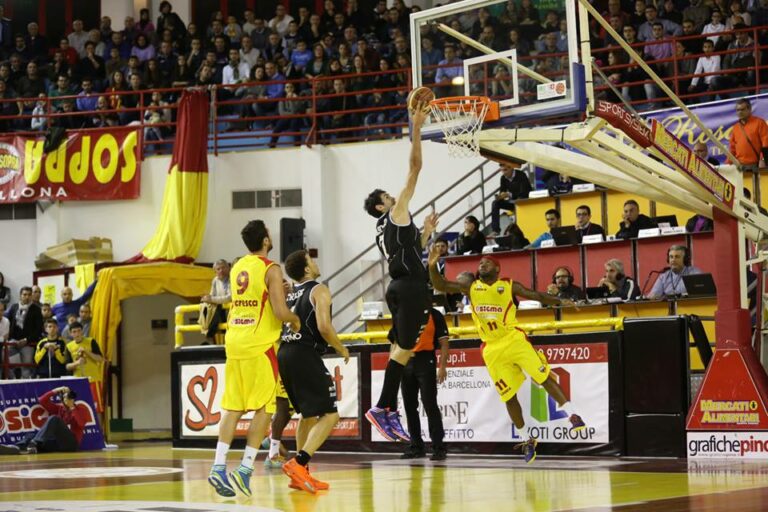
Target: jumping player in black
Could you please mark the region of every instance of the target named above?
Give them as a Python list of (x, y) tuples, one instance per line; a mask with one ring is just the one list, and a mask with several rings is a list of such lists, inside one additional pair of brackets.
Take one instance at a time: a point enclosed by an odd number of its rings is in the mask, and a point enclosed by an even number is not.
[(321, 357), (327, 350), (329, 345), (348, 363), (350, 351), (340, 342), (331, 322), (331, 295), (328, 287), (316, 281), (320, 274), (317, 265), (305, 250), (299, 250), (289, 255), (285, 262), (286, 274), (297, 283), (288, 294), (287, 304), (302, 321), (300, 330), (296, 333), (286, 324), (281, 335), (282, 343), (277, 356), (280, 375), (287, 394), (297, 413), (302, 414), (296, 431), (297, 455), (283, 465), (283, 470), (291, 479), (289, 487), (315, 493), (329, 488), (328, 484), (318, 480), (309, 474), (308, 465), (311, 458), (326, 439), (339, 419), (336, 402), (337, 394), (334, 382)]
[(366, 412), (366, 417), (382, 436), (391, 441), (410, 441), (410, 437), (403, 428), (397, 410), (397, 395), (404, 367), (413, 354), (412, 350), (427, 323), (431, 306), (431, 293), (428, 287), (428, 275), (421, 258), (422, 250), (437, 224), (437, 216), (434, 212), (426, 217), (422, 233), (415, 225), (408, 208), (422, 167), (421, 140), (421, 128), (426, 118), (426, 104), (419, 102), (411, 113), (412, 129), (411, 135), (412, 143), (406, 184), (397, 200), (381, 189), (376, 189), (366, 198), (364, 206), (367, 213), (378, 219), (376, 241), (379, 249), (388, 262), (391, 280), (386, 293), (386, 300), (392, 316), (394, 341), (385, 373), (383, 387), (377, 404)]

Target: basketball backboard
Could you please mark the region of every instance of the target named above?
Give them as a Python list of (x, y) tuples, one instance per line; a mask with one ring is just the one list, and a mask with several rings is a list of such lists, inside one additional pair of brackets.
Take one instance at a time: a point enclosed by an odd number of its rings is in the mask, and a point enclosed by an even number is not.
[[(438, 98), (449, 96), (488, 96), (499, 103), (500, 120), (486, 124), (484, 128), (513, 126), (523, 122), (564, 116), (586, 110), (584, 70), (579, 60), (577, 37), (576, 3), (571, 0), (463, 0), (410, 14), (412, 74), (412, 87), (428, 86)], [(439, 123), (433, 122), (422, 129), (423, 138), (439, 138), (442, 134)]]

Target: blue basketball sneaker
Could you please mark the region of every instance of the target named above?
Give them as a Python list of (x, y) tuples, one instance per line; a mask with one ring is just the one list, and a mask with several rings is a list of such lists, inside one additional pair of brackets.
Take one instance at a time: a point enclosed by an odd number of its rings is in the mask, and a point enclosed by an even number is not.
[(398, 411), (392, 411), (387, 413), (387, 419), (391, 430), (394, 435), (397, 436), (398, 440), (409, 442), (411, 441), (409, 434), (405, 430), (402, 425), (400, 421), (400, 416)]
[(525, 462), (529, 464), (533, 462), (536, 457), (536, 453), (537, 439), (532, 437), (526, 441), (517, 445), (516, 448), (520, 447), (523, 453)]
[(225, 497), (234, 497), (236, 494), (234, 489), (228, 480), (226, 472), (226, 465), (214, 465), (211, 469), (208, 479), (208, 481), (214, 488), (219, 495)]
[(244, 466), (241, 464), (237, 469), (229, 474), (229, 479), (241, 493), (248, 497), (252, 495), (250, 488), (250, 480), (253, 470)]
[(384, 438), (390, 441), (396, 441), (399, 439), (392, 430), (388, 420), (388, 411), (384, 409), (380, 409), (373, 407), (365, 413), (365, 417), (378, 431)]

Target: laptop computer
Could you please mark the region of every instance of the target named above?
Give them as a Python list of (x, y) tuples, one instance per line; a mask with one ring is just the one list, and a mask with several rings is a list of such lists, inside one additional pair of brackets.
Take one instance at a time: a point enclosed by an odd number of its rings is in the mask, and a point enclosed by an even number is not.
[(716, 296), (716, 287), (711, 273), (703, 273), (701, 274), (682, 275), (682, 278), (688, 297)]
[(677, 227), (678, 225), (676, 215), (667, 215), (663, 216), (653, 217), (652, 220), (659, 228), (664, 227)]
[(609, 294), (608, 288), (604, 286), (600, 286), (598, 287), (586, 287), (586, 293), (587, 299), (592, 300), (607, 298)]
[(578, 245), (579, 240), (574, 226), (561, 226), (563, 227), (552, 228), (550, 231), (553, 237), (556, 246), (573, 245)]

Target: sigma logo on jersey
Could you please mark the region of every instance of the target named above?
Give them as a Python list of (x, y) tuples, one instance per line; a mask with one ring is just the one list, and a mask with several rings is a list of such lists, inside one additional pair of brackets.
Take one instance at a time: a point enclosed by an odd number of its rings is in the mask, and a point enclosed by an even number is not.
[(499, 305), (492, 305), (480, 304), (474, 307), (476, 313), (480, 314), (487, 313), (503, 313), (504, 311), (503, 307)]

